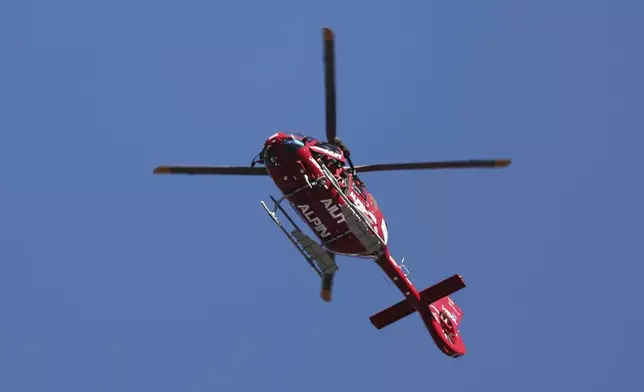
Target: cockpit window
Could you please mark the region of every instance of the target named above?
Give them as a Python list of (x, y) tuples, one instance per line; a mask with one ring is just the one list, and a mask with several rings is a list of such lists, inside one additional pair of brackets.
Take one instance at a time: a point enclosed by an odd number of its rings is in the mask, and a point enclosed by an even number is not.
[(317, 140), (313, 137), (300, 133), (290, 133), (289, 135), (293, 138), (299, 140), (307, 139), (305, 140), (308, 142), (310, 142), (315, 141)]
[(305, 144), (304, 142), (298, 139), (294, 138), (288, 138), (290, 139), (285, 139), (283, 142), (284, 145), (293, 146), (297, 149), (298, 149), (304, 146)]
[(340, 148), (335, 145), (328, 143), (324, 142), (320, 142), (315, 145), (318, 147), (323, 148), (337, 154), (342, 154), (342, 152)]

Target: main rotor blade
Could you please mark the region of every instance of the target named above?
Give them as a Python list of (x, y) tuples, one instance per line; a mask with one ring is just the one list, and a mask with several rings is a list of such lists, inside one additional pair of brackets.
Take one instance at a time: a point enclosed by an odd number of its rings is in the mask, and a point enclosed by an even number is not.
[[(332, 298), (333, 288), (333, 283), (335, 272), (330, 274), (324, 274), (322, 278), (321, 297), (325, 302), (331, 302)], [(330, 256), (335, 265), (335, 253), (329, 253), (329, 257)]]
[(509, 166), (512, 160), (504, 159), (502, 160), (470, 160), (456, 161), (434, 162), (397, 163), (395, 164), (378, 164), (355, 166), (356, 171), (361, 173), (368, 172), (383, 171), (406, 170), (431, 169), (471, 168), (500, 168)]
[(177, 174), (200, 175), (267, 175), (268, 173), (265, 167), (260, 167), (218, 166), (198, 166), (176, 165), (170, 166), (159, 166), (154, 169), (154, 174)]
[(337, 116), (336, 111), (335, 71), (335, 59), (334, 36), (334, 32), (328, 28), (323, 28), (324, 46), (324, 65), (325, 87), (325, 100), (326, 130), (327, 141), (333, 144), (337, 132), (336, 127)]

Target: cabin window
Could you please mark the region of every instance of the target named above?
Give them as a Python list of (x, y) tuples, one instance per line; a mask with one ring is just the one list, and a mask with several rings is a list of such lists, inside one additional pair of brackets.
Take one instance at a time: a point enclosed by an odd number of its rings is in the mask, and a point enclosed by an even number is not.
[(342, 155), (342, 152), (340, 148), (332, 144), (324, 142), (320, 142), (316, 144), (316, 147), (318, 147), (329, 151), (333, 153)]
[(305, 144), (300, 140), (293, 138), (289, 138), (291, 139), (284, 139), (283, 144), (288, 150), (292, 151), (296, 151), (303, 147)]
[(317, 141), (317, 139), (307, 135), (300, 133), (290, 133), (291, 138), (301, 141), (305, 143), (308, 143)]

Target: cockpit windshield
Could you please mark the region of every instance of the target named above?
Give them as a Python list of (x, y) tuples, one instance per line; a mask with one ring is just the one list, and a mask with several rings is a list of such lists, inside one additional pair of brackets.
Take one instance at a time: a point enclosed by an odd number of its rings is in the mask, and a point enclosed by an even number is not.
[(300, 133), (289, 133), (289, 137), (290, 136), (295, 139), (299, 140), (303, 140), (306, 139), (307, 144), (308, 142), (317, 141), (317, 139), (313, 137)]
[(292, 138), (286, 139), (283, 140), (283, 144), (286, 146), (292, 146), (295, 147), (290, 149), (294, 151), (304, 146), (306, 144), (302, 141), (293, 137)]
[(332, 152), (333, 153), (340, 154), (341, 156), (342, 152), (341, 149), (337, 146), (336, 145), (324, 142), (320, 142), (316, 144), (316, 147), (324, 148), (325, 149)]

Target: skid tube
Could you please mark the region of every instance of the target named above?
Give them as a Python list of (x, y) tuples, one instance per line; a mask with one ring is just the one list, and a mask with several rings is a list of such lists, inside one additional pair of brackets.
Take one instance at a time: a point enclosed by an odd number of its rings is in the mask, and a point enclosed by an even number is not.
[(265, 202), (261, 200), (261, 204), (265, 210), (275, 223), (287, 237), (290, 241), (297, 249), (321, 279), (325, 275), (320, 268), (316, 265), (314, 259), (306, 253), (300, 244), (286, 228), (281, 223), (277, 217), (276, 210), (280, 210), (294, 228), (301, 232), (303, 232), (297, 224), (281, 206), (281, 202), (285, 200), (287, 196), (283, 196), (280, 200), (276, 200), (272, 195), (268, 195), (274, 204), (274, 208), (271, 211), (268, 207)]

